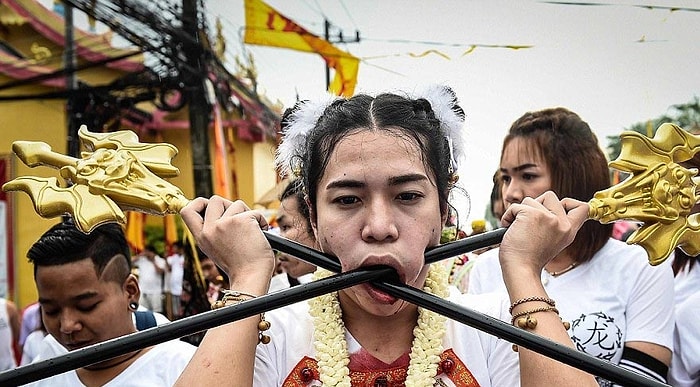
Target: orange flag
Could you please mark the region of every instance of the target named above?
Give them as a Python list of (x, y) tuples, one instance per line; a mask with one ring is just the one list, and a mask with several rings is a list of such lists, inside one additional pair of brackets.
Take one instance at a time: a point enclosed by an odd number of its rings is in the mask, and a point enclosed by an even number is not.
[(351, 96), (354, 92), (359, 68), (359, 58), (337, 48), (327, 41), (309, 32), (260, 0), (245, 0), (245, 9), (246, 25), (244, 39), (244, 43), (287, 48), (300, 51), (317, 53), (323, 57), (329, 67), (335, 69), (335, 77), (328, 89), (337, 95)]
[(173, 214), (166, 214), (164, 217), (164, 237), (166, 245), (168, 248), (178, 241), (176, 218), (177, 215)]
[(214, 163), (214, 194), (227, 198), (231, 196), (231, 185), (229, 176), (228, 157), (226, 147), (226, 139), (225, 139), (220, 108), (217, 102), (215, 103), (213, 108), (214, 116), (213, 125), (214, 123), (215, 140)]
[(132, 249), (137, 253), (141, 252), (145, 248), (144, 232), (143, 227), (145, 214), (134, 211), (127, 211), (127, 219), (126, 230), (125, 232), (127, 241)]

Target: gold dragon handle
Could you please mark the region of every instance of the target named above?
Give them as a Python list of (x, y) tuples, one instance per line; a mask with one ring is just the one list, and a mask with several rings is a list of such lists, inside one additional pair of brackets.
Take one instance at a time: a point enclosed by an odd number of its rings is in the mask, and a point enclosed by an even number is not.
[[(40, 216), (48, 218), (71, 213), (81, 231), (88, 232), (106, 221), (125, 223), (124, 209), (160, 215), (179, 212), (189, 201), (179, 188), (163, 179), (175, 176), (180, 172), (170, 162), (177, 153), (175, 146), (164, 143), (140, 143), (135, 132), (92, 133), (83, 125), (79, 130), (79, 137), (86, 150), (79, 159), (54, 152), (46, 143), (19, 141), (13, 143), (13, 152), (29, 167), (46, 166), (56, 168), (63, 179), (26, 176), (17, 178), (3, 185), (3, 191), (24, 191), (31, 197), (36, 211)], [(662, 124), (653, 139), (631, 131), (621, 133), (621, 155), (609, 165), (631, 175), (623, 182), (597, 193), (589, 202), (589, 218), (604, 223), (625, 219), (644, 223), (628, 238), (628, 243), (638, 244), (646, 250), (651, 264), (657, 265), (665, 260), (677, 245), (692, 256), (700, 253), (700, 214), (691, 214), (691, 210), (700, 198), (696, 192), (696, 169), (687, 169), (679, 164), (691, 159), (700, 149), (700, 138), (692, 135), (675, 125)]]
[(691, 160), (700, 149), (700, 137), (691, 134), (676, 125), (666, 123), (661, 125), (652, 139), (636, 132), (628, 131), (621, 133), (621, 152), (618, 158), (610, 163), (611, 167), (632, 174), (627, 179), (607, 189), (597, 192), (589, 202), (589, 218), (607, 223), (622, 219), (634, 220), (643, 223), (628, 239), (628, 243), (641, 245), (647, 252), (650, 264), (657, 265), (663, 262), (673, 251), (676, 245), (692, 256), (700, 254), (700, 214), (691, 212), (700, 198), (697, 191), (697, 168), (688, 169), (680, 164)]
[(140, 143), (136, 134), (131, 131), (120, 131), (109, 133), (90, 133), (84, 125), (79, 128), (79, 137), (86, 150), (79, 159), (53, 152), (48, 144), (40, 142), (17, 141), (13, 143), (13, 152), (29, 167), (46, 166), (58, 169), (62, 179), (29, 176), (19, 177), (6, 183), (2, 187), (4, 191), (24, 191), (29, 195), (38, 214), (46, 219), (68, 213), (72, 214), (78, 228), (85, 232), (89, 232), (102, 223), (113, 221), (125, 223), (125, 215), (122, 211), (131, 210), (160, 215), (179, 212), (189, 201), (178, 187), (168, 182), (164, 178), (178, 176), (179, 170), (170, 163), (178, 151), (173, 145), (162, 143)]

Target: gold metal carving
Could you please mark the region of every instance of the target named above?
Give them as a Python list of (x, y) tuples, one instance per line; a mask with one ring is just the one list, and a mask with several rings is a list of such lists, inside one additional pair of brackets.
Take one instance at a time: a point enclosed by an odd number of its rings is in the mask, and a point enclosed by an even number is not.
[(658, 265), (668, 257), (677, 245), (687, 253), (694, 256), (700, 253), (700, 214), (691, 214), (691, 210), (698, 200), (696, 176), (698, 169), (687, 169), (679, 164), (692, 158), (700, 149), (700, 139), (673, 124), (662, 124), (651, 139), (639, 133), (628, 131), (621, 134), (622, 151), (619, 157), (610, 163), (611, 167), (633, 174), (621, 183), (599, 192), (590, 201), (589, 217), (604, 223), (622, 219), (636, 220), (644, 224), (628, 238), (627, 242), (641, 245), (647, 252), (651, 265)]
[[(135, 133), (127, 131), (102, 134), (89, 132), (84, 125), (78, 130), (81, 141), (88, 150), (79, 159), (53, 152), (46, 143), (18, 141), (13, 144), (13, 150), (28, 167), (43, 165), (60, 169), (60, 175), (68, 184), (60, 184), (57, 178), (19, 177), (5, 184), (3, 191), (23, 191), (29, 194), (39, 215), (46, 217), (54, 217), (66, 213), (72, 214), (81, 230), (88, 232), (101, 223), (110, 221), (125, 222), (124, 210), (134, 210), (154, 214), (178, 213), (189, 201), (180, 189), (163, 179), (175, 176), (180, 172), (170, 162), (177, 153), (176, 147), (166, 143), (152, 144), (140, 143)], [(598, 192), (590, 202), (589, 217), (603, 223), (626, 219), (642, 222), (643, 226), (630, 236), (627, 242), (641, 245), (647, 252), (650, 264), (656, 265), (664, 261), (677, 245), (691, 255), (700, 254), (700, 214), (692, 214), (691, 210), (700, 198), (696, 191), (697, 169), (687, 169), (679, 164), (690, 159), (700, 150), (700, 138), (692, 135), (675, 125), (663, 124), (652, 139), (635, 132), (622, 132), (621, 137), (622, 153), (609, 166), (631, 174), (626, 180), (608, 189)]]
[(111, 221), (125, 222), (124, 210), (132, 210), (161, 215), (176, 213), (189, 202), (180, 189), (162, 178), (178, 176), (179, 170), (170, 163), (178, 150), (170, 144), (139, 143), (136, 133), (129, 131), (121, 131), (110, 133), (90, 133), (84, 125), (79, 128), (79, 139), (88, 152), (83, 152), (80, 159), (53, 152), (48, 144), (41, 142), (18, 141), (13, 143), (13, 152), (29, 167), (46, 166), (57, 168), (65, 183), (60, 183), (56, 177), (46, 178), (29, 176), (17, 178), (3, 185), (4, 191), (23, 191), (31, 196), (36, 212), (43, 217), (49, 218), (68, 213), (72, 214), (78, 227), (86, 233), (103, 223)]

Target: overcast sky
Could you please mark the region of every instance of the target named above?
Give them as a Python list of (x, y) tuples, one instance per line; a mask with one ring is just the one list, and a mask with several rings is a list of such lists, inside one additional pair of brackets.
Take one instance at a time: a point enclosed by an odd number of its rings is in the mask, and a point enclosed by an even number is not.
[[(636, 5), (678, 6), (700, 9), (698, 1), (610, 2), (597, 6), (566, 5), (532, 1), (409, 1), (339, 0), (319, 1), (267, 0), (268, 4), (310, 31), (322, 35), (324, 17), (348, 38), (359, 29), (361, 42), (337, 45), (361, 59), (357, 91), (372, 91), (410, 87), (427, 82), (447, 83), (455, 89), (467, 114), (467, 139), (468, 163), (461, 168), (460, 177), (471, 197), (469, 220), (482, 218), (491, 188), (491, 175), (497, 169), (502, 139), (511, 122), (527, 111), (562, 105), (580, 114), (596, 132), (603, 147), (607, 144), (606, 136), (618, 135), (624, 128), (668, 112), (671, 105), (688, 102), (700, 94), (700, 77), (697, 72), (700, 64), (700, 12), (644, 8)], [(318, 55), (283, 49), (241, 44), (244, 13), (243, 0), (208, 0), (207, 11), (212, 15), (219, 15), (229, 38), (227, 52), (229, 62), (245, 48), (253, 55), (259, 73), (258, 82), (269, 98), (291, 105), (297, 97), (314, 96), (325, 87), (324, 63)], [(484, 45), (530, 45), (534, 47), (520, 50), (479, 47), (464, 56), (471, 44)], [(436, 54), (413, 57), (433, 49), (448, 57)]]

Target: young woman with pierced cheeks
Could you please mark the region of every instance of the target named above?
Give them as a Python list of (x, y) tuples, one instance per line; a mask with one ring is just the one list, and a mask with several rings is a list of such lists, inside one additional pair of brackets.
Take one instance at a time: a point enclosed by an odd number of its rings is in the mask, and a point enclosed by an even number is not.
[[(554, 307), (535, 312), (529, 298), (550, 301), (538, 277), (542, 267), (569, 243), (587, 217), (588, 205), (575, 200), (561, 200), (550, 192), (509, 207), (503, 219), (508, 228), (501, 246), (501, 262), (510, 300), (505, 297), (449, 295), (445, 265), (425, 265), (424, 250), (437, 245), (450, 210), (448, 197), (463, 155), (461, 134), (464, 115), (451, 89), (437, 86), (415, 95), (392, 93), (337, 98), (323, 103), (301, 102), (283, 116), (283, 141), (278, 150), (278, 165), (302, 178), (310, 207), (312, 225), (321, 250), (338, 257), (344, 271), (377, 264), (393, 266), (402, 282), (508, 321), (508, 304), (514, 303), (513, 315), (530, 312), (537, 321), (525, 328), (568, 346), (573, 346)], [(259, 315), (210, 330), (177, 385), (211, 384), (237, 386), (512, 386), (595, 386), (593, 376), (525, 349), (515, 352), (507, 342), (398, 299), (368, 284), (362, 284), (264, 314), (271, 327), (263, 332), (272, 339), (261, 341), (260, 328), (266, 328)], [(265, 218), (242, 202), (215, 197), (195, 199), (180, 213), (201, 247), (231, 275), (232, 302), (265, 294), (274, 268), (273, 251), (261, 231), (267, 227)], [(317, 278), (331, 274), (319, 268)]]

